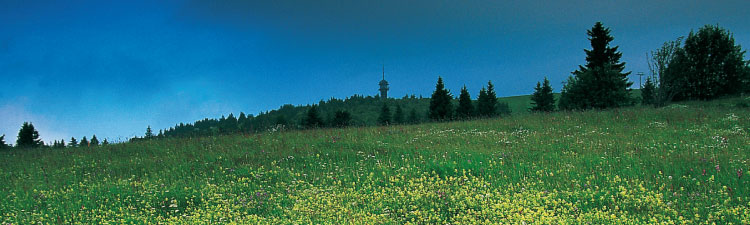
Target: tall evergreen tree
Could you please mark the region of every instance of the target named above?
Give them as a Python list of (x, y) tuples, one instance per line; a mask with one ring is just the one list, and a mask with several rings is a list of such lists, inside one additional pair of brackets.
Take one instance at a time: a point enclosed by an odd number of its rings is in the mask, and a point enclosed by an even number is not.
[(491, 117), (497, 115), (497, 98), (496, 94), (494, 90), (494, 85), (489, 80), (488, 82), (487, 90), (483, 87), (480, 91), (479, 97), (477, 103), (477, 109), (480, 116), (487, 117)]
[(105, 138), (102, 143), (102, 146), (105, 146), (109, 144), (108, 140), (106, 139), (108, 138)]
[(38, 131), (34, 127), (32, 123), (28, 122), (24, 122), (18, 134), (16, 144), (17, 147), (26, 148), (31, 148), (42, 147), (44, 144), (40, 139)]
[(384, 102), (381, 108), (380, 114), (377, 120), (379, 126), (380, 125), (388, 125), (392, 123), (392, 116), (390, 112), (390, 110), (387, 104)]
[(230, 113), (228, 117), (226, 118), (222, 127), (222, 130), (225, 132), (236, 132), (238, 127), (238, 119), (232, 114), (234, 113)]
[(89, 142), (86, 137), (85, 135), (81, 140), (79, 144), (79, 146), (84, 147), (88, 147), (90, 143)]
[(318, 113), (318, 110), (317, 105), (313, 105), (308, 109), (307, 114), (307, 116), (303, 122), (304, 127), (309, 128), (313, 128), (322, 127), (323, 125), (322, 119), (320, 117)]
[(452, 101), (452, 97), (449, 90), (445, 89), (442, 78), (440, 76), (437, 82), (436, 88), (431, 97), (429, 109), (429, 119), (436, 121), (451, 120), (452, 116), (453, 109), (451, 101)]
[(244, 127), (247, 120), (247, 116), (243, 113), (245, 112), (240, 112), (240, 114), (237, 121), (238, 130), (243, 131), (244, 131)]
[(5, 138), (5, 134), (4, 133), (1, 137), (0, 135), (0, 149), (6, 149), (10, 147), (6, 144), (6, 143), (4, 139)]
[(545, 77), (543, 82), (541, 85), (538, 81), (531, 99), (534, 106), (531, 109), (531, 111), (542, 112), (549, 112), (554, 111), (555, 106), (555, 102), (552, 88), (550, 85), (549, 80)]
[(98, 146), (100, 144), (99, 141), (95, 135), (93, 135), (90, 142), (90, 146)]
[(393, 116), (393, 120), (395, 124), (403, 124), (407, 121), (405, 121), (405, 116), (402, 108), (400, 104), (397, 104), (397, 106), (395, 112)]
[[(147, 128), (144, 138), (146, 139), (150, 139), (154, 137), (154, 135), (150, 126), (150, 124)], [(83, 142), (83, 140), (80, 141)]]
[(77, 147), (78, 145), (78, 141), (73, 137), (71, 137), (71, 139), (69, 143), (68, 142), (68, 147)]
[(618, 46), (610, 47), (609, 43), (614, 39), (610, 34), (609, 28), (605, 28), (601, 22), (597, 22), (592, 29), (587, 31), (592, 49), (591, 50), (585, 49), (586, 57), (587, 62), (585, 66), (579, 66), (579, 70), (573, 72), (573, 78), (566, 83), (561, 92), (560, 109), (589, 109), (594, 108), (601, 109), (621, 106), (631, 104), (630, 93), (629, 87), (633, 84), (626, 78), (631, 72), (623, 72), (625, 63), (619, 61), (623, 53), (617, 52)]
[(458, 118), (465, 119), (471, 117), (473, 113), (474, 109), (472, 104), (470, 95), (465, 85), (464, 85), (460, 92), (458, 106), (456, 110), (456, 114)]
[(642, 98), (641, 99), (641, 104), (644, 105), (650, 105), (655, 103), (655, 93), (656, 87), (654, 83), (652, 82), (651, 77), (647, 77), (646, 82), (642, 88), (641, 89), (641, 94)]

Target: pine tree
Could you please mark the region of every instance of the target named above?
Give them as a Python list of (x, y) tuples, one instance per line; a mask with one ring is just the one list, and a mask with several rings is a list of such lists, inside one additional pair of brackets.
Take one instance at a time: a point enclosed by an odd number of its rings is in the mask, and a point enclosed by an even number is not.
[(288, 123), (288, 121), (284, 115), (283, 114), (278, 116), (277, 116), (275, 120), (275, 125), (279, 125), (286, 126)]
[(146, 130), (146, 132), (144, 138), (146, 139), (150, 139), (154, 137), (154, 135), (150, 126), (151, 125), (149, 125)]
[(610, 34), (609, 28), (605, 28), (601, 22), (597, 22), (592, 29), (587, 31), (592, 49), (591, 50), (585, 49), (587, 63), (571, 74), (575, 75), (566, 83), (561, 92), (560, 109), (589, 109), (593, 108), (600, 109), (623, 106), (632, 103), (629, 87), (633, 84), (627, 78), (630, 72), (623, 73), (625, 63), (619, 61), (623, 53), (617, 52), (618, 46), (610, 47), (609, 43), (614, 39)]
[(457, 117), (462, 119), (466, 119), (472, 116), (473, 112), (474, 109), (472, 104), (470, 95), (465, 85), (464, 85), (460, 92), (459, 99), (458, 108), (457, 106), (456, 113)]
[(243, 113), (245, 112), (240, 112), (240, 116), (238, 117), (237, 124), (238, 126), (238, 130), (243, 131), (244, 131), (245, 127), (245, 124), (247, 120), (247, 116)]
[(223, 131), (226, 132), (236, 132), (238, 127), (238, 122), (237, 118), (231, 112), (224, 122), (223, 127)]
[(38, 131), (34, 127), (32, 123), (28, 122), (24, 122), (21, 129), (20, 129), (17, 137), (16, 146), (22, 148), (31, 148), (42, 147), (44, 144), (40, 139)]
[(105, 146), (109, 144), (108, 140), (106, 139), (108, 138), (105, 138), (102, 143), (102, 146)]
[(99, 144), (99, 142), (96, 136), (94, 135), (93, 135), (90, 142), (90, 146), (98, 146)]
[(449, 90), (446, 90), (441, 77), (437, 80), (436, 88), (431, 97), (429, 109), (429, 118), (434, 121), (451, 120), (452, 116), (453, 109), (451, 101), (452, 101), (452, 97)]
[(6, 144), (6, 143), (4, 139), (5, 138), (5, 134), (4, 133), (1, 137), (0, 135), (0, 149), (6, 149), (10, 147)]
[(73, 137), (71, 137), (71, 139), (69, 143), (68, 142), (68, 147), (77, 147), (78, 145), (78, 141)]
[(340, 127), (345, 127), (350, 125), (351, 123), (351, 114), (346, 111), (340, 110), (335, 112), (334, 117), (332, 123), (333, 126)]
[(88, 147), (90, 143), (89, 142), (86, 137), (85, 135), (81, 140), (79, 144), (79, 146), (84, 147)]
[(487, 117), (491, 117), (497, 115), (497, 98), (496, 94), (494, 90), (494, 85), (489, 80), (488, 83), (487, 90), (483, 87), (480, 92), (477, 104), (477, 109), (480, 116)]
[(61, 141), (55, 140), (54, 141), (52, 145), (53, 148), (64, 148), (65, 146), (64, 140), (59, 140)]
[(306, 118), (303, 122), (303, 125), (307, 128), (313, 128), (322, 127), (323, 123), (322, 124), (322, 120), (318, 114), (318, 112), (317, 105), (313, 105), (308, 109)]
[(395, 124), (402, 124), (406, 122), (405, 119), (403, 110), (400, 104), (398, 104), (396, 108), (396, 110), (393, 116), (393, 120)]
[(390, 110), (387, 104), (385, 103), (383, 103), (380, 114), (377, 120), (378, 125), (388, 125), (392, 123), (392, 116), (390, 112)]
[(411, 109), (408, 119), (408, 122), (412, 124), (416, 124), (420, 122), (421, 118), (420, 120), (419, 114), (418, 114), (416, 109), (414, 108)]
[(540, 112), (549, 112), (554, 111), (555, 103), (552, 87), (550, 85), (549, 81), (545, 76), (543, 83), (541, 84), (538, 82), (535, 88), (535, 91), (532, 96), (532, 104), (534, 105), (531, 109), (531, 111)]
[(644, 105), (651, 105), (655, 103), (655, 93), (656, 87), (654, 83), (652, 81), (650, 77), (647, 77), (646, 82), (642, 88), (641, 91), (641, 97), (642, 95), (641, 104)]

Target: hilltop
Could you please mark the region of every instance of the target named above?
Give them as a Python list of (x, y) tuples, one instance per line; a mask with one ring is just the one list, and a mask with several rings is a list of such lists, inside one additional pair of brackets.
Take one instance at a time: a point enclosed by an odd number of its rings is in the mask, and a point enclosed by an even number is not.
[(400, 126), (335, 128), (188, 138), (168, 138), (90, 148), (33, 149), (0, 153), (0, 177), (5, 183), (0, 190), (0, 222), (15, 224), (46, 223), (179, 223), (202, 224), (227, 223), (261, 224), (270, 223), (391, 224), (414, 223), (594, 223), (598, 224), (689, 223), (746, 224), (750, 222), (750, 183), (746, 174), (750, 166), (750, 110), (747, 98), (730, 98), (707, 102), (683, 102), (662, 108), (632, 107), (600, 111), (537, 113), (518, 114), (500, 118)]

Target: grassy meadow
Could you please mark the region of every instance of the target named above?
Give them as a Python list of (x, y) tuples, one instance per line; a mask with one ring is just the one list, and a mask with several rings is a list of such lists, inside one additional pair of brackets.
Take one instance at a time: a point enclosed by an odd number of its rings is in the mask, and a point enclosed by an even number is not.
[(750, 99), (733, 98), (707, 102), (685, 102), (662, 108), (632, 107), (604, 111), (558, 112), (547, 114), (524, 113), (502, 118), (402, 126), (310, 130), (210, 137), (153, 140), (91, 148), (35, 149), (0, 152), (0, 224), (151, 224), (166, 223), (189, 224), (359, 224), (590, 224), (750, 224), (750, 108), (737, 106), (736, 102)]

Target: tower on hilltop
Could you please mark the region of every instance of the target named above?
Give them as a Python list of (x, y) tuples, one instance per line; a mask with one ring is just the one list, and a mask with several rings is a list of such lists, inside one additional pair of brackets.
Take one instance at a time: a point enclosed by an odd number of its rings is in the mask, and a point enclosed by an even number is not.
[(383, 66), (383, 77), (381, 81), (379, 83), (380, 89), (379, 87), (380, 93), (381, 100), (382, 99), (386, 99), (388, 98), (387, 93), (389, 89), (389, 85), (387, 81), (385, 80), (384, 75), (384, 64)]

